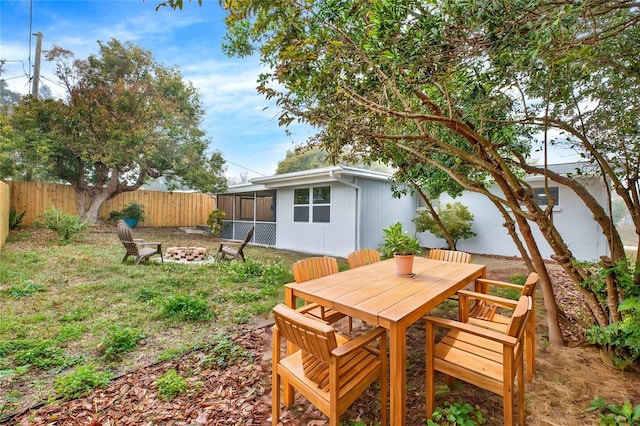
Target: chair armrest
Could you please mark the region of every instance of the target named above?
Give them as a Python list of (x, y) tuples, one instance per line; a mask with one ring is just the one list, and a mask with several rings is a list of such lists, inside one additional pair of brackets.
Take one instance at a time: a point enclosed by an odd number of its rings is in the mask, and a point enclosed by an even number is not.
[(355, 338), (336, 348), (332, 352), (332, 354), (339, 358), (349, 354), (355, 350), (363, 348), (373, 341), (386, 334), (386, 330), (382, 327), (377, 327), (364, 334)]
[(471, 334), (512, 347), (516, 345), (519, 341), (514, 337), (510, 336), (485, 328), (471, 324), (434, 316), (426, 316), (424, 318), (425, 322), (430, 323), (434, 325), (453, 330), (457, 330)]
[(460, 297), (465, 297), (488, 302), (493, 303), (499, 306), (512, 309), (516, 309), (517, 301), (497, 296), (466, 290), (460, 290), (456, 293)]
[(476, 283), (484, 284), (488, 286), (496, 286), (500, 287), (513, 289), (518, 290), (522, 290), (522, 285), (499, 281), (489, 279), (479, 278), (480, 279), (476, 279)]
[(159, 247), (163, 244), (160, 242), (145, 242), (141, 240), (138, 242), (136, 242), (136, 244), (143, 245), (155, 245)]

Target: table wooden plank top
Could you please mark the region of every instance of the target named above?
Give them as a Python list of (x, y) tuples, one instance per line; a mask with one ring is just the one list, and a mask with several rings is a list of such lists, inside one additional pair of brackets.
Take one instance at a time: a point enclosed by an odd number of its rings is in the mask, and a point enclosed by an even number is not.
[(415, 275), (411, 277), (399, 277), (395, 275), (395, 266), (393, 258), (383, 261), (298, 284), (292, 283), (285, 285), (294, 291), (295, 296), (314, 302), (376, 325), (382, 325), (380, 321), (386, 323), (413, 319), (413, 322), (476, 278), (484, 275), (485, 265), (447, 262), (416, 257), (414, 264)]

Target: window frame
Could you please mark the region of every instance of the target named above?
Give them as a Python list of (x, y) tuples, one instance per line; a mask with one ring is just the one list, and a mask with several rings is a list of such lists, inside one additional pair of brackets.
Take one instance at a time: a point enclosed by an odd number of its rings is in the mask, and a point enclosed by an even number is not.
[[(332, 185), (314, 185), (310, 186), (293, 188), (293, 212), (292, 219), (294, 223), (303, 223), (326, 224), (331, 223), (331, 199)], [(303, 202), (298, 202), (298, 194), (306, 189), (306, 196), (301, 197)], [(326, 187), (326, 194), (316, 194), (316, 190), (320, 191)], [(315, 202), (320, 197), (320, 202)], [(325, 220), (319, 220), (316, 218), (327, 219)]]

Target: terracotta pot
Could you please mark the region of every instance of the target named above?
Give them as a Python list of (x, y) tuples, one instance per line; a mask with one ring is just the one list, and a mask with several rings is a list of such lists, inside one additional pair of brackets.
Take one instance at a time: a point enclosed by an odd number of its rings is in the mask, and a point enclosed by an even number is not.
[(414, 260), (414, 255), (401, 255), (395, 254), (394, 256), (396, 264), (397, 274), (399, 276), (412, 276), (412, 271)]

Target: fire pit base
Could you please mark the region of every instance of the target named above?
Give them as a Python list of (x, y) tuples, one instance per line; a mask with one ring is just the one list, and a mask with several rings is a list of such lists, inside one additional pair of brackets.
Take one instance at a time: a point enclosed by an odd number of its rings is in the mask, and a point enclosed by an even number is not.
[(207, 256), (207, 249), (202, 247), (169, 247), (166, 252), (166, 258), (171, 260), (188, 262), (205, 260)]

